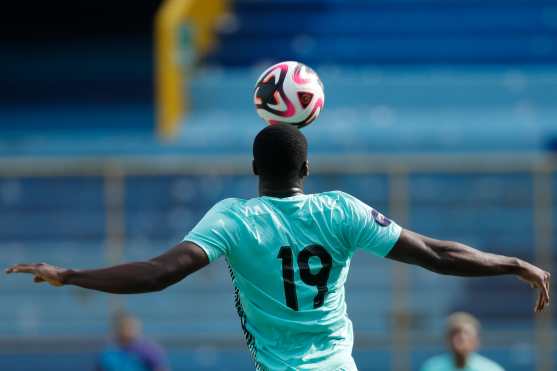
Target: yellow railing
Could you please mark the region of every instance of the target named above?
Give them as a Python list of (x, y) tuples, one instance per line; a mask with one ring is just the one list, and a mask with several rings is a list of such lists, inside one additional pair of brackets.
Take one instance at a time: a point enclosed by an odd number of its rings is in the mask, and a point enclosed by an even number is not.
[[(187, 76), (199, 59), (212, 49), (215, 43), (215, 28), (219, 21), (228, 10), (228, 0), (166, 0), (161, 5), (155, 20), (155, 48), (156, 66), (155, 77), (157, 133), (160, 139), (167, 140), (172, 139), (178, 133), (180, 125), (190, 107), (187, 91)], [(182, 45), (184, 34), (190, 38), (190, 44), (186, 46)]]

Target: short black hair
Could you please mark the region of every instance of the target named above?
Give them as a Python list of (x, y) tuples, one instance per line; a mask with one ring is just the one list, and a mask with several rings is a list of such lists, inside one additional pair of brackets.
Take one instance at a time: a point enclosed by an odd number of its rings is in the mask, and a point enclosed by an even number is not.
[(253, 154), (255, 166), (259, 176), (271, 179), (291, 179), (299, 177), (303, 165), (307, 160), (307, 141), (305, 137), (297, 127), (287, 124), (276, 124), (268, 126), (259, 132), (254, 141), (253, 146)]

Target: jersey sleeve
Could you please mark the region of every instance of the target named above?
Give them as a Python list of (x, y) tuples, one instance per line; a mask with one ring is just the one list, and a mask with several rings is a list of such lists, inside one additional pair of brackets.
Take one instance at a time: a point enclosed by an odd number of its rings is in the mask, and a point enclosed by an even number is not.
[(398, 240), (402, 229), (399, 225), (368, 205), (353, 196), (343, 193), (345, 204), (345, 221), (344, 226), (345, 232), (345, 236), (352, 250), (362, 249), (384, 258), (390, 251)]
[(225, 200), (218, 203), (211, 208), (191, 231), (184, 237), (183, 241), (189, 241), (195, 243), (203, 249), (211, 262), (223, 255), (227, 255), (234, 243), (235, 239), (235, 223), (227, 211), (230, 208), (232, 200)]

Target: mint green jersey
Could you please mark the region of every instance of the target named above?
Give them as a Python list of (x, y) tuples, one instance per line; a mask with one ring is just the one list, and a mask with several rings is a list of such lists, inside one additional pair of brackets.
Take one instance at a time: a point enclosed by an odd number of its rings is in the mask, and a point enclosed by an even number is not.
[(347, 315), (344, 287), (352, 255), (358, 249), (363, 249), (381, 257), (386, 256), (398, 239), (402, 228), (351, 195), (338, 191), (324, 193), (294, 196), (286, 198), (260, 197), (247, 200), (232, 198), (221, 201), (212, 208), (184, 239), (200, 246), (212, 261), (222, 256), (227, 259), (236, 293), (236, 304), (248, 345), (258, 370), (357, 370), (351, 355), (353, 342), (352, 324)]
[(457, 368), (451, 355), (447, 354), (436, 356), (430, 359), (422, 366), (421, 371), (504, 371), (504, 369), (496, 363), (478, 354), (474, 353), (469, 356), (466, 364), (464, 368)]

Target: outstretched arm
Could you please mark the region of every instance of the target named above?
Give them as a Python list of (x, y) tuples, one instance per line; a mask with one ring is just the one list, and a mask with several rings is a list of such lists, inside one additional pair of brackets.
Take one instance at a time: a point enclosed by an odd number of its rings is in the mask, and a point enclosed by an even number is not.
[(550, 273), (539, 268), (518, 258), (486, 253), (457, 242), (437, 240), (403, 229), (398, 241), (386, 257), (397, 261), (420, 266), (431, 271), (441, 274), (460, 276), (490, 276), (512, 274), (529, 283), (533, 288), (540, 288), (540, 293), (534, 310), (541, 312), (550, 299), (549, 292)]
[(181, 280), (190, 274), (207, 265), (209, 261), (205, 252), (198, 246), (191, 242), (183, 242), (157, 257), (147, 261), (127, 263), (106, 268), (89, 270), (75, 270), (56, 267), (44, 263), (34, 264), (18, 264), (7, 269), (5, 273), (33, 273), (35, 282), (47, 282), (55, 286), (70, 285), (111, 293), (120, 294), (141, 293), (159, 291)]

